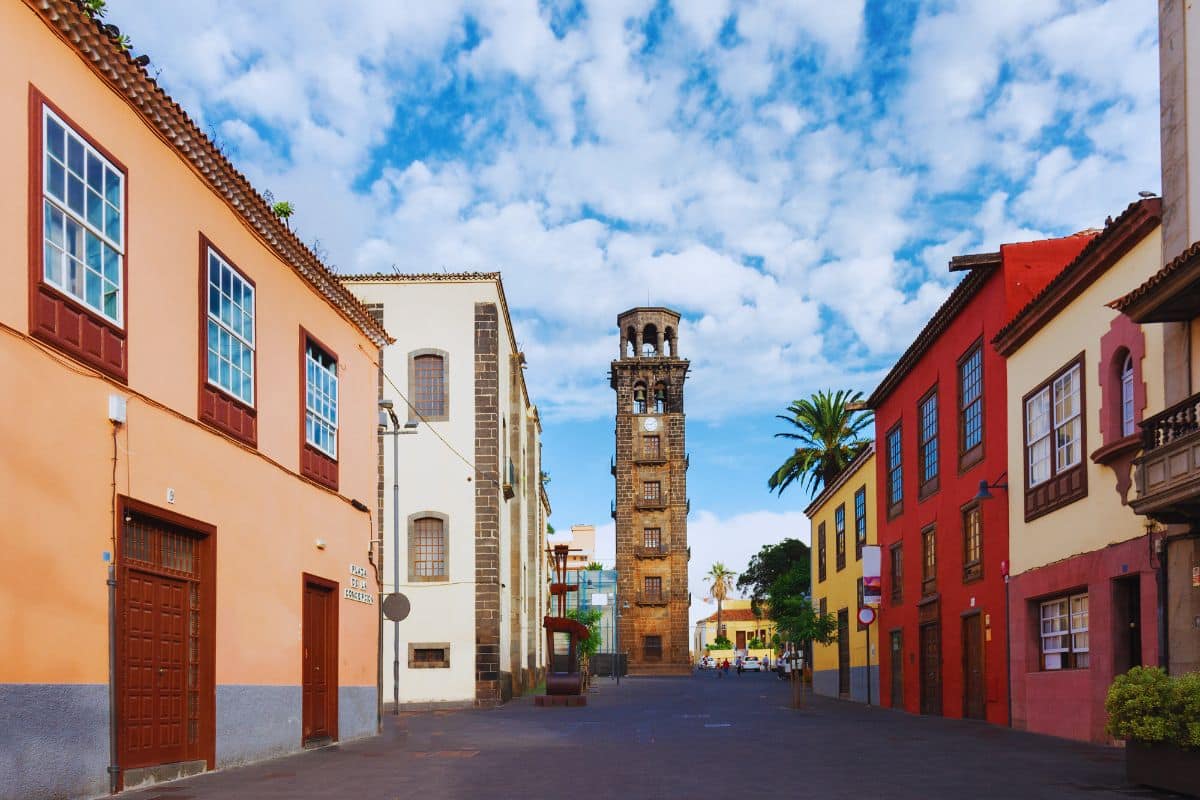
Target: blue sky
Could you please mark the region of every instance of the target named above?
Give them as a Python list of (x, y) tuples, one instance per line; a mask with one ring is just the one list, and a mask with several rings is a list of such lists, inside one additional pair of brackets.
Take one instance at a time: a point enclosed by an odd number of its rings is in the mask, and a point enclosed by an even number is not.
[(823, 2), (819, 0), (444, 0), (438, 3), (198, 0), (184, 4), (110, 0), (110, 17), (152, 61), (151, 69), (256, 185), (296, 205), (293, 227), (340, 271), (501, 270), (528, 367), (527, 378), (542, 413), (555, 526), (608, 522), (613, 401), (605, 373), (617, 350), (616, 313), (648, 301), (682, 311), (681, 352), (693, 361), (688, 393), (693, 580), (718, 558), (739, 570), (762, 543), (807, 533), (802, 493), (768, 496), (765, 477), (788, 454), (773, 416), (794, 399), (826, 386), (870, 390), (953, 286), (945, 264), (954, 255), (1099, 225), (1159, 181), (1156, 8), (1143, 0), (1028, 0)]

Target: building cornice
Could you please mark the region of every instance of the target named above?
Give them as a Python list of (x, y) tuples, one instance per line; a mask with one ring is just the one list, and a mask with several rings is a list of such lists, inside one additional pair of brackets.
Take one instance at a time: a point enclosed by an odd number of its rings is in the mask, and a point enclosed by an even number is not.
[(1007, 357), (1014, 353), (1156, 228), (1161, 224), (1161, 199), (1151, 198), (1131, 203), (1120, 216), (1106, 223), (1104, 230), (1085, 246), (1078, 255), (1003, 327), (992, 340), (997, 351)]
[(1163, 313), (1163, 305), (1168, 305), (1171, 299), (1179, 300), (1186, 297), (1186, 292), (1200, 282), (1200, 241), (1196, 241), (1134, 290), (1107, 304), (1112, 308), (1138, 322), (1180, 321), (1193, 318), (1196, 314), (1195, 308), (1180, 309), (1177, 313)]

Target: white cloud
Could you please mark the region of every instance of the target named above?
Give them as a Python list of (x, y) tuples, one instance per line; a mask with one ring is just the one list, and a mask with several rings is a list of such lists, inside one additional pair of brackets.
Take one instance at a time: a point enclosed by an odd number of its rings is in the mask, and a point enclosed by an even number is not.
[[(169, 90), (222, 138), (253, 182), (298, 206), (294, 226), (309, 240), (318, 238), (342, 270), (501, 269), (530, 360), (529, 381), (547, 419), (598, 417), (612, 413), (604, 372), (615, 347), (615, 313), (646, 301), (675, 306), (686, 314), (681, 347), (693, 363), (688, 413), (704, 419), (768, 409), (827, 383), (869, 386), (950, 291), (945, 261), (959, 252), (1098, 224), (1157, 181), (1157, 59), (1153, 8), (1137, 0), (969, 0), (931, 5), (920, 11), (893, 83), (877, 88), (865, 75), (871, 58), (862, 0), (833, 4), (815, 0), (704, 0), (676, 2), (657, 33), (647, 31), (654, 0), (590, 1), (566, 32), (551, 30), (551, 9), (535, 0), (414, 4), (361, 0), (347, 6), (302, 0), (246, 6), (233, 0), (201, 0), (184, 7), (111, 0), (111, 15), (155, 61)], [(726, 391), (729, 385), (755, 385), (751, 398)], [(464, 50), (472, 25), (478, 42)]]

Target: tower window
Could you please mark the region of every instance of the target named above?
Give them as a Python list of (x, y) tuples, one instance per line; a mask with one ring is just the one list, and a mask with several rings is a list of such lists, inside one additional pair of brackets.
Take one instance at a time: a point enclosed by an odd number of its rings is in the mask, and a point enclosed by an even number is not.
[(658, 635), (650, 635), (644, 637), (643, 652), (643, 657), (645, 661), (661, 661), (662, 657), (662, 637)]
[(661, 528), (645, 528), (643, 541), (644, 547), (648, 550), (660, 550), (662, 546)]
[(661, 455), (660, 437), (656, 436), (646, 436), (643, 440), (643, 454), (645, 458), (658, 459)]
[(660, 414), (665, 412), (665, 389), (660, 385), (655, 387), (654, 394), (655, 413), (659, 413)]
[(642, 414), (646, 413), (647, 407), (647, 399), (646, 388), (639, 384), (634, 387), (633, 394), (633, 401), (632, 412), (635, 414)]
[(647, 601), (656, 602), (662, 600), (662, 580), (661, 576), (649, 576), (644, 578), (644, 593)]
[(661, 499), (661, 481), (645, 481), (643, 484), (643, 498), (648, 501), (656, 501)]

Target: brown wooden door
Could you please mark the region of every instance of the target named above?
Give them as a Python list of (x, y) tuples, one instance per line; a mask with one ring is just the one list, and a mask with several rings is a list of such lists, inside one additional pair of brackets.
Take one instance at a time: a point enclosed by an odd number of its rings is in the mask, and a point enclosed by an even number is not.
[(837, 613), (838, 676), (839, 682), (839, 695), (848, 697), (850, 693), (850, 650), (848, 609), (840, 609)]
[(745, 631), (736, 631), (736, 648), (743, 651), (746, 647), (747, 639)]
[(942, 714), (942, 693), (940, 633), (938, 622), (920, 626), (920, 666), (921, 670), (920, 683), (920, 713), (925, 714), (938, 715)]
[(337, 690), (336, 667), (337, 649), (334, 593), (331, 587), (307, 580), (304, 586), (302, 649), (302, 741), (336, 739)]
[(186, 760), (185, 653), (188, 586), (186, 581), (129, 569), (124, 580), (123, 639), (120, 687), (120, 723), (121, 763), (124, 768), (137, 768)]
[(981, 614), (974, 614), (963, 619), (963, 668), (964, 682), (963, 717), (971, 719), (986, 719), (986, 705), (984, 665), (984, 646)]
[(903, 675), (903, 661), (904, 657), (902, 635), (902, 631), (896, 630), (890, 632), (890, 665), (891, 687), (891, 704), (893, 708), (904, 708)]

